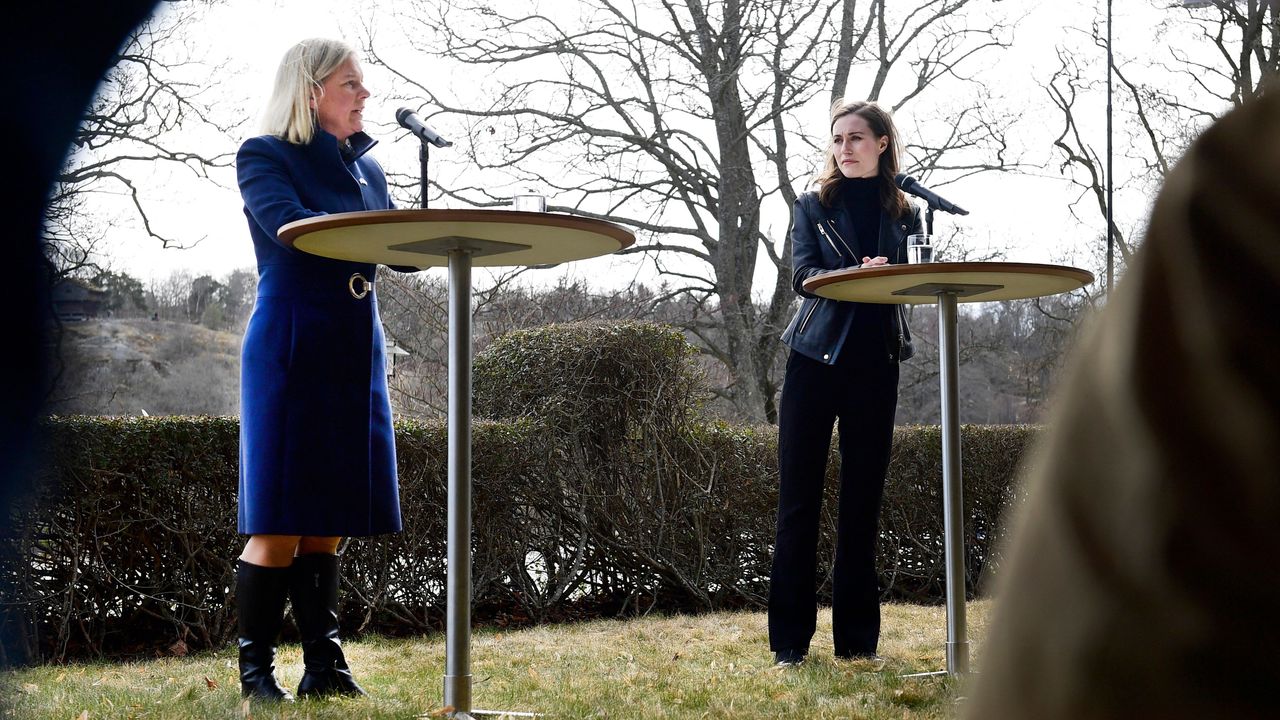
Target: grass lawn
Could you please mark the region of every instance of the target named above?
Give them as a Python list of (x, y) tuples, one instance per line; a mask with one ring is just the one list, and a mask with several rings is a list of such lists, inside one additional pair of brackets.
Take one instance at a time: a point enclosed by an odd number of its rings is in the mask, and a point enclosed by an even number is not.
[[(888, 660), (882, 668), (832, 658), (829, 611), (822, 611), (809, 661), (797, 668), (774, 668), (768, 648), (764, 613), (724, 613), (550, 626), (510, 632), (480, 630), (473, 635), (472, 664), (475, 708), (539, 712), (543, 718), (755, 718), (926, 719), (955, 717), (963, 687), (948, 677), (900, 678), (901, 674), (941, 669), (944, 665), (945, 608), (887, 604), (884, 608), (880, 653)], [(0, 718), (78, 720), (105, 718), (405, 718), (442, 716), (443, 635), (412, 639), (367, 639), (346, 644), (347, 657), (370, 699), (310, 701), (280, 706), (243, 703), (239, 697), (235, 652), (230, 648), (214, 653), (125, 664), (103, 663), (44, 667), (0, 673)], [(277, 658), (277, 675), (286, 686), (295, 686), (302, 670), (299, 646), (286, 645)], [(989, 601), (969, 603), (969, 633), (975, 647), (984, 634)]]

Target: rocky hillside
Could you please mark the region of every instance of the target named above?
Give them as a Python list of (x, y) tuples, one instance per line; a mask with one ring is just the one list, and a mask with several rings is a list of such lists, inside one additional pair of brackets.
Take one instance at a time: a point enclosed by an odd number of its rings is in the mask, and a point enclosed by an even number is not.
[(49, 348), (50, 368), (56, 382), (46, 409), (49, 413), (70, 414), (136, 415), (183, 414), (235, 415), (238, 411), (240, 333), (214, 331), (191, 323), (141, 319), (105, 319), (64, 323), (60, 341)]

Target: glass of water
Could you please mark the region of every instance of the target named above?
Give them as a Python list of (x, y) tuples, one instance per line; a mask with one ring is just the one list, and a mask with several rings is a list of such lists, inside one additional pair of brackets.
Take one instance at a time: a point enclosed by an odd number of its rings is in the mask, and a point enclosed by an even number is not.
[(514, 196), (512, 204), (513, 210), (528, 212), (546, 212), (546, 197), (531, 190), (524, 193), (518, 194)]
[(926, 234), (913, 234), (908, 236), (907, 241), (907, 254), (908, 262), (913, 264), (930, 263), (934, 261), (934, 236)]

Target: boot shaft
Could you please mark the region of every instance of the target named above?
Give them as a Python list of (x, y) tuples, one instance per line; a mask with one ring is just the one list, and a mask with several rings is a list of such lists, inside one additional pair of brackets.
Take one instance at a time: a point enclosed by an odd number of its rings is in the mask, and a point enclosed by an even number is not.
[(274, 660), (277, 640), (283, 624), (285, 603), (288, 597), (290, 568), (274, 568), (259, 566), (241, 560), (237, 562), (236, 589), (240, 679), (242, 696), (279, 701), (292, 701), (293, 697), (277, 681), (274, 675)]
[(304, 675), (298, 689), (298, 696), (313, 696), (338, 695), (361, 696), (366, 694), (354, 679), (347, 665), (339, 638), (338, 603), (339, 566), (337, 556), (328, 554), (309, 554), (296, 557), (291, 572), (289, 589), (294, 617), (301, 635), (304, 664)]
[(283, 625), (285, 606), (288, 598), (291, 569), (287, 567), (278, 568), (259, 566), (238, 559), (236, 575), (236, 597), (238, 630), (241, 637), (255, 642), (262, 641), (274, 646)]
[(296, 556), (290, 569), (288, 590), (294, 616), (303, 644), (322, 638), (335, 638), (339, 637), (338, 608), (339, 564), (337, 555), (317, 553)]

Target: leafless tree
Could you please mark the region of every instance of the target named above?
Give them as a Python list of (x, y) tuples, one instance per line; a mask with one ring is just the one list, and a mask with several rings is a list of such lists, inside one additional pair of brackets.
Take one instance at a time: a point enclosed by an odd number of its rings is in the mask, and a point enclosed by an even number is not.
[(1263, 92), (1264, 85), (1272, 81), (1280, 68), (1280, 0), (1204, 0), (1196, 3), (1183, 3), (1182, 14), (1166, 21), (1166, 25), (1185, 24), (1193, 28), (1201, 41), (1212, 49), (1208, 60), (1185, 48), (1174, 46), (1168, 48), (1169, 58), (1162, 63), (1163, 68), (1182, 75), (1204, 94), (1189, 100), (1152, 88), (1147, 88), (1156, 101), (1201, 119), (1215, 120), (1227, 109), (1235, 107)]
[(184, 167), (198, 177), (207, 178), (209, 169), (231, 165), (231, 154), (195, 145), (191, 131), (204, 130), (225, 141), (235, 126), (216, 120), (212, 97), (219, 69), (198, 60), (186, 33), (207, 2), (171, 0), (162, 4), (156, 15), (130, 33), (101, 84), (74, 137), (72, 151), (59, 176), (46, 208), (43, 241), (55, 275), (67, 275), (96, 266), (106, 227), (118, 219), (104, 217), (98, 207), (100, 198), (123, 195), (146, 236), (166, 247), (180, 247), (191, 242), (161, 231), (152, 222), (152, 208), (159, 198), (145, 196), (142, 185), (159, 164)]
[[(1280, 66), (1280, 0), (1209, 0), (1171, 5), (1167, 0), (1153, 0), (1152, 4), (1165, 12), (1154, 33), (1159, 42), (1138, 46), (1151, 53), (1114, 61), (1119, 152), (1128, 168), (1126, 178), (1113, 178), (1114, 187), (1133, 185), (1153, 190), (1197, 133), (1227, 111), (1260, 94), (1274, 79)], [(1107, 218), (1105, 163), (1087, 129), (1082, 129), (1082, 102), (1096, 107), (1096, 96), (1105, 82), (1105, 62), (1098, 71), (1077, 48), (1058, 47), (1059, 66), (1045, 89), (1062, 117), (1062, 128), (1054, 143), (1061, 158), (1060, 169), (1096, 207), (1101, 218)], [(1096, 19), (1087, 33), (1089, 57), (1106, 58), (1105, 30)], [(1114, 221), (1110, 231), (1124, 262), (1134, 250), (1134, 242)]]
[[(1053, 103), (1061, 111), (1062, 129), (1052, 144), (1061, 154), (1060, 172), (1079, 188), (1080, 193), (1076, 202), (1072, 204), (1073, 212), (1077, 203), (1086, 196), (1092, 197), (1104, 222), (1107, 217), (1106, 160), (1100, 157), (1094, 143), (1088, 140), (1089, 133), (1081, 129), (1076, 110), (1078, 99), (1094, 85), (1085, 78), (1074, 56), (1059, 47), (1058, 52), (1060, 66), (1046, 88)], [(1113, 220), (1109, 230), (1123, 261), (1127, 261), (1132, 249), (1119, 225)]]
[(194, 279), (189, 269), (173, 270), (165, 279), (153, 278), (148, 282), (147, 295), (147, 304), (157, 315), (159, 319), (170, 320), (187, 320), (187, 301), (192, 289)]
[(428, 98), (425, 113), (467, 128), (458, 145), (467, 153), (468, 175), (453, 183), (435, 182), (434, 191), (479, 207), (504, 204), (514, 188), (534, 184), (554, 195), (552, 210), (622, 222), (640, 231), (641, 242), (627, 252), (646, 254), (671, 283), (670, 292), (692, 299), (696, 314), (684, 324), (707, 354), (723, 365), (730, 382), (720, 390), (744, 420), (776, 420), (778, 337), (794, 303), (790, 274), (789, 215), (794, 200), (813, 173), (826, 138), (821, 119), (832, 97), (873, 98), (905, 115), (937, 86), (960, 83), (969, 89), (966, 101), (928, 109), (932, 120), (915, 122), (921, 133), (910, 146), (912, 171), (922, 178), (936, 172), (935, 183), (1004, 165), (1003, 118), (990, 113), (982, 87), (967, 74), (978, 70), (977, 59), (1008, 44), (1008, 27), (968, 12), (979, 0), (914, 0), (910, 3), (848, 0), (790, 3), (767, 0), (591, 0), (552, 15), (495, 2), (439, 0), (416, 5), (401, 22), (407, 39), (419, 52), (480, 69), (496, 82), (494, 93), (482, 100), (446, 95), (437, 76), (416, 72), (382, 54), (374, 42), (365, 52), (403, 81), (405, 95)]

